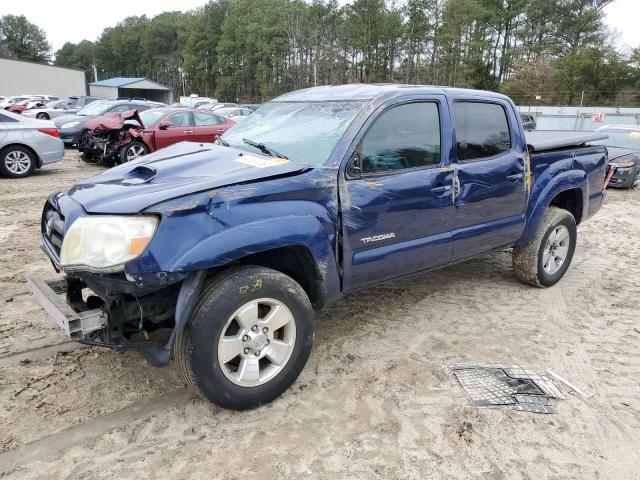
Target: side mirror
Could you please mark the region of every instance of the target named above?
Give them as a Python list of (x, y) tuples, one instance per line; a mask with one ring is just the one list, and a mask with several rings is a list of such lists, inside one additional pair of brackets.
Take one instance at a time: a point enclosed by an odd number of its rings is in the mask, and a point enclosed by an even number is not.
[(348, 166), (347, 171), (349, 177), (354, 178), (362, 178), (362, 163), (360, 155), (358, 153), (354, 153), (351, 158)]
[(171, 127), (172, 125), (173, 124), (169, 121), (165, 120), (159, 123), (157, 128), (161, 130), (165, 130)]

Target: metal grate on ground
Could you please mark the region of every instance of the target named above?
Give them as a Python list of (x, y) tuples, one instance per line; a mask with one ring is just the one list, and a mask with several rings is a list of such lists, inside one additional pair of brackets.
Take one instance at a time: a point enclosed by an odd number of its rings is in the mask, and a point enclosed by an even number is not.
[(449, 375), (461, 386), (469, 401), (472, 405), (488, 407), (504, 407), (524, 411), (539, 413), (557, 413), (556, 408), (551, 404), (551, 399), (564, 399), (562, 393), (546, 375), (540, 375), (531, 370), (523, 368), (517, 365), (503, 364), (455, 364), (444, 367)]

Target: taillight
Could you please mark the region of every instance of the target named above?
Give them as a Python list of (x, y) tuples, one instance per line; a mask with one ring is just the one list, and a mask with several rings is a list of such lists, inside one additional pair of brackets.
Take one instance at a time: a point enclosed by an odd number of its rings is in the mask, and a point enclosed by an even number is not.
[(60, 136), (59, 130), (56, 128), (49, 128), (45, 129), (38, 129), (39, 132), (55, 137), (59, 138)]

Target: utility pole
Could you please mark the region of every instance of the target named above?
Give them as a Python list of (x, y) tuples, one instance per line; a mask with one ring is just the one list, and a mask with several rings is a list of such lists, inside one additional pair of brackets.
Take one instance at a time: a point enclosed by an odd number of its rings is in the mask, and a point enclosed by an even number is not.
[(97, 68), (95, 64), (93, 64), (92, 67), (93, 67), (94, 77), (94, 82), (97, 82), (98, 80)]

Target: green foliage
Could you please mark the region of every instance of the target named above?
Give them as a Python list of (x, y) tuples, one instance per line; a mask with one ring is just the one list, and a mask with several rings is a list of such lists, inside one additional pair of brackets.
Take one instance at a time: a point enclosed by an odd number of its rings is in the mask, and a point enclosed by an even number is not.
[(87, 40), (85, 40), (77, 44), (67, 42), (56, 52), (54, 65), (84, 70), (87, 81), (94, 81), (94, 77), (93, 66), (96, 61), (96, 44)]
[(215, 95), (222, 100), (263, 101), (290, 90), (317, 85), (357, 82), (394, 82), (445, 85), (500, 90), (513, 95), (519, 102), (576, 103), (582, 90), (594, 91), (593, 101), (613, 101), (620, 89), (640, 87), (640, 54), (636, 52), (631, 62), (609, 46), (602, 9), (613, 0), (352, 0), (347, 3), (329, 0), (210, 0), (205, 5), (189, 13), (167, 12), (150, 19), (144, 16), (127, 18), (114, 27), (105, 29), (98, 41), (67, 44), (56, 53), (56, 64), (85, 69), (91, 79), (91, 64), (96, 63), (101, 78), (113, 76), (145, 76), (174, 87), (177, 94)]
[(49, 60), (51, 47), (47, 40), (44, 31), (37, 26), (29, 22), (24, 15), (6, 15), (0, 18), (0, 44), (5, 52), (9, 53), (12, 58), (29, 61), (40, 62), (45, 62)]

